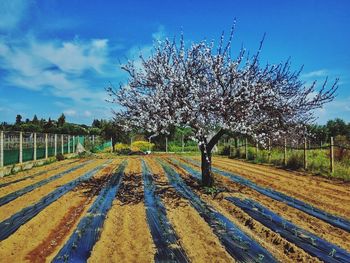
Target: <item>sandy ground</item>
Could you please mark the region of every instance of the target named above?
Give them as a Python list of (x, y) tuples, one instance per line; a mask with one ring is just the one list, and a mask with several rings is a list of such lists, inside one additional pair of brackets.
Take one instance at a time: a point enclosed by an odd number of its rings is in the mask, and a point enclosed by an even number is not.
[(189, 258), (190, 258), (191, 262), (234, 262), (233, 258), (229, 255), (221, 244), (219, 240), (205, 221), (200, 216), (196, 211), (187, 201), (177, 194), (175, 190), (169, 185), (167, 178), (163, 170), (157, 162), (155, 162), (153, 158), (147, 158), (147, 162), (154, 176), (156, 183), (159, 187), (159, 193), (167, 210), (167, 215), (169, 220), (180, 239), (180, 243)]
[[(56, 163), (54, 167), (49, 166), (44, 169), (37, 170), (36, 173), (29, 169), (30, 173), (26, 174), (21, 174), (20, 176), (16, 176), (10, 180), (5, 180), (8, 178), (0, 178), (0, 184), (15, 181), (24, 177), (35, 174), (38, 172), (47, 171), (45, 173), (41, 175), (18, 182), (0, 188), (0, 197), (4, 196), (12, 192), (16, 191), (25, 187), (32, 184), (50, 177), (53, 175), (61, 172), (78, 165), (81, 164), (81, 161), (77, 162), (73, 162), (75, 163), (69, 162), (60, 162), (60, 164)], [(32, 169), (36, 169), (38, 168), (34, 168)], [(39, 167), (42, 168), (44, 167)]]
[(92, 254), (88, 261), (93, 262), (153, 262), (155, 251), (155, 247), (147, 224), (145, 208), (143, 200), (143, 191), (140, 159), (136, 158), (129, 158), (128, 164), (125, 171), (124, 179), (111, 209), (108, 213), (102, 232), (100, 240), (95, 245), (93, 249)]
[(35, 167), (32, 167), (32, 168), (28, 170), (22, 171), (2, 177), (0, 177), (0, 184), (14, 181), (18, 179), (20, 179), (27, 176), (35, 174), (39, 172), (46, 171), (49, 169), (54, 169), (60, 167), (64, 164), (65, 165), (78, 161), (81, 161), (78, 159), (66, 159), (62, 161), (56, 161), (52, 163), (47, 164)]
[(246, 178), (251, 180), (256, 183), (263, 186), (272, 188), (288, 195), (302, 200), (315, 206), (334, 214), (336, 214), (350, 218), (350, 183), (340, 183), (336, 181), (332, 181), (316, 176), (303, 176), (279, 169), (262, 165), (257, 165), (220, 157), (213, 160), (214, 165), (242, 175)]
[(0, 207), (0, 221), (4, 220), (13, 214), (30, 205), (33, 204), (48, 194), (53, 191), (58, 187), (63, 185), (81, 176), (85, 173), (91, 170), (100, 164), (104, 163), (104, 160), (96, 160), (68, 174), (41, 187), (39, 187), (28, 193), (23, 195), (12, 201)]
[[(44, 209), (36, 216), (24, 225), (19, 228), (14, 234), (0, 243), (0, 254), (2, 259), (6, 259), (6, 262), (41, 262), (45, 261), (46, 257), (56, 251), (56, 253), (69, 237), (81, 218), (88, 208), (90, 203), (94, 200), (95, 196), (94, 194), (91, 195), (88, 187), (77, 187), (73, 192), (72, 190)], [(107, 175), (114, 169), (118, 161), (115, 161), (97, 173), (93, 178), (97, 179)], [(101, 162), (96, 162), (95, 167)]]
[[(89, 258), (89, 262), (153, 262), (156, 249), (147, 223), (141, 169), (141, 157), (145, 160), (154, 176), (157, 192), (166, 207), (168, 218), (179, 238), (179, 244), (184, 250), (191, 262), (234, 262), (210, 227), (200, 216), (196, 210), (171, 187), (163, 170), (156, 160), (156, 156), (133, 156), (129, 158), (122, 184), (104, 223), (100, 238), (95, 245)], [(8, 238), (0, 243), (0, 262), (50, 262), (68, 239), (113, 171), (121, 162), (123, 158), (117, 158), (102, 169), (88, 182), (69, 192), (47, 207)], [(246, 197), (257, 201), (271, 210), (297, 225), (329, 241), (350, 251), (350, 234), (302, 212), (231, 181), (223, 176), (216, 175), (217, 187), (223, 191), (215, 196), (205, 192), (182, 168), (173, 166), (180, 174), (184, 180), (202, 199), (227, 217), (241, 229), (267, 249), (281, 262), (319, 262), (304, 251), (253, 219), (241, 209), (224, 199), (227, 196)], [(350, 206), (349, 185), (323, 178), (285, 171), (264, 165), (256, 165), (214, 156), (214, 165), (247, 178), (262, 186), (272, 188), (310, 203), (331, 213), (346, 217), (350, 216)], [(4, 220), (21, 209), (30, 205), (60, 186), (78, 177), (107, 160), (97, 158), (95, 161), (59, 179), (22, 196), (0, 208), (0, 221)], [(66, 161), (49, 165), (44, 169), (58, 168), (38, 177), (35, 182), (53, 175), (61, 170), (78, 164)], [(34, 182), (29, 180), (24, 184), (13, 185), (12, 192)], [(30, 175), (38, 172), (42, 167), (30, 169)], [(60, 167), (63, 163), (65, 168)]]
[[(343, 230), (335, 227), (323, 221), (309, 215), (299, 210), (265, 196), (253, 190), (233, 182), (224, 176), (216, 175), (216, 179), (229, 189), (229, 195), (240, 197), (246, 197), (255, 200), (286, 219), (320, 237), (341, 247), (350, 251), (350, 234)], [(322, 200), (323, 192), (321, 188), (318, 193), (318, 195), (316, 190), (312, 195), (312, 198)], [(224, 200), (227, 206), (231, 206), (234, 210), (239, 209), (229, 202)], [(230, 171), (230, 167), (227, 163), (225, 166), (226, 170)], [(235, 173), (244, 177), (245, 177), (243, 173), (239, 173), (236, 170)], [(311, 179), (319, 180), (317, 178), (311, 177)], [(195, 169), (199, 170), (198, 168), (191, 165)], [(245, 168), (242, 164), (242, 170)], [(258, 175), (260, 178), (264, 175)], [(291, 181), (294, 179), (291, 175)]]

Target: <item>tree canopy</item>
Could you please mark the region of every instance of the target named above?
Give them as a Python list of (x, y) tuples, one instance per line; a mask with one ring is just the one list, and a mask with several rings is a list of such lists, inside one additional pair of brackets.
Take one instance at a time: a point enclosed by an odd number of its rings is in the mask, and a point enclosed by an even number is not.
[(175, 126), (191, 128), (202, 152), (202, 180), (205, 185), (212, 185), (213, 181), (210, 168), (211, 151), (222, 135), (229, 131), (249, 135), (258, 139), (272, 135), (276, 136), (314, 120), (313, 111), (334, 98), (337, 81), (328, 88), (326, 80), (317, 91), (315, 82), (307, 88), (299, 78), (301, 71), (291, 71), (290, 61), (274, 65), (260, 66), (259, 57), (263, 41), (255, 55), (249, 56), (243, 48), (237, 53), (235, 57), (231, 55), (231, 43), (234, 31), (232, 30), (229, 39), (225, 43), (223, 34), (217, 46), (214, 42), (201, 41), (186, 48), (183, 36), (179, 42), (167, 40), (158, 42), (154, 49), (154, 53), (148, 58), (141, 57), (142, 62), (140, 68), (132, 60), (122, 67), (129, 75), (128, 83), (118, 89), (109, 86), (108, 91), (111, 96), (111, 101), (122, 106), (123, 110), (115, 114), (124, 118), (127, 127), (141, 127), (149, 132), (160, 133), (167, 133), (171, 127)]

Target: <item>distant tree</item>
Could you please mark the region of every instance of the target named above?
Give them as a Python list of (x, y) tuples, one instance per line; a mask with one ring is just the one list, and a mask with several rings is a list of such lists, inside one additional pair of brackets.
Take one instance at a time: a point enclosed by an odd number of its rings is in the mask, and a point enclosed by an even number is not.
[(211, 171), (211, 156), (213, 148), (221, 137), (228, 132), (239, 132), (259, 140), (268, 136), (278, 136), (292, 130), (296, 127), (300, 127), (314, 119), (313, 111), (328, 102), (333, 100), (337, 81), (327, 89), (327, 82), (317, 91), (315, 82), (307, 88), (299, 78), (301, 71), (295, 72), (290, 71), (290, 61), (276, 65), (267, 64), (264, 68), (259, 65), (259, 59), (262, 43), (257, 53), (253, 56), (245, 56), (245, 49), (241, 50), (236, 58), (231, 56), (231, 41), (233, 34), (233, 30), (228, 41), (225, 45), (223, 35), (218, 45), (204, 41), (193, 44), (189, 48), (185, 48), (185, 42), (181, 37), (180, 44), (174, 41), (166, 40), (157, 44), (152, 55), (147, 59), (141, 56), (142, 63), (140, 68), (131, 61), (122, 67), (129, 75), (128, 84), (117, 89), (111, 87), (107, 89), (111, 97), (111, 101), (120, 105), (123, 110), (115, 114), (125, 118), (127, 127), (140, 127), (150, 132), (167, 133), (170, 127), (177, 126), (191, 128), (197, 141), (201, 152), (202, 184), (206, 186), (212, 186), (214, 182), (214, 177)]
[(327, 128), (325, 125), (321, 125), (313, 124), (315, 125), (310, 125), (308, 126), (308, 130), (313, 139), (314, 143), (316, 143), (318, 144), (327, 142), (329, 138), (329, 136)]
[(58, 127), (61, 127), (65, 124), (66, 120), (65, 115), (62, 113), (60, 117), (59, 117), (57, 121)]
[(92, 135), (100, 135), (101, 133), (101, 129), (96, 127), (92, 126), (93, 127), (89, 129), (89, 134)]
[(45, 132), (51, 132), (53, 130), (54, 126), (53, 122), (52, 121), (50, 117), (46, 123), (45, 123), (43, 127)]
[(101, 121), (97, 119), (94, 119), (92, 123), (92, 127), (97, 128), (101, 128)]
[(345, 122), (345, 121), (339, 118), (334, 119), (336, 120), (331, 120), (327, 122), (326, 126), (329, 132), (329, 135), (335, 137), (339, 135), (346, 136), (348, 136), (348, 126)]
[(37, 115), (34, 115), (32, 122), (33, 124), (38, 125), (39, 123), (39, 121)]
[(121, 119), (116, 119), (114, 120), (107, 121), (105, 120), (101, 120), (101, 135), (103, 139), (108, 140), (112, 139), (112, 145), (114, 151), (115, 144), (118, 142), (128, 143), (128, 135), (123, 128), (123, 124)]
[(28, 123), (31, 121), (27, 118), (26, 118), (25, 123), (29, 124)]
[(15, 125), (16, 123), (16, 125), (20, 125), (22, 122), (22, 117), (19, 113), (16, 117)]

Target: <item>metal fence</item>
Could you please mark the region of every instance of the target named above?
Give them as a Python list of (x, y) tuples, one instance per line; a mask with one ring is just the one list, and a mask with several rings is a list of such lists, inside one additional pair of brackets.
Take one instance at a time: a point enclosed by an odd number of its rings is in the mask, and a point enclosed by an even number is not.
[(62, 154), (75, 153), (78, 142), (84, 144), (85, 136), (73, 136), (65, 134), (58, 134), (36, 133), (28, 132), (6, 131), (0, 131), (0, 167), (36, 160), (45, 159), (56, 155), (60, 153)]
[(219, 145), (221, 154), (228, 155), (232, 158), (239, 158), (261, 163), (268, 163), (293, 169), (303, 168), (303, 169), (317, 173), (335, 175), (343, 178), (350, 179), (350, 151), (349, 142), (344, 142), (338, 141), (331, 137), (328, 143), (311, 141), (305, 138), (296, 142), (287, 138), (275, 141), (269, 140), (263, 144), (249, 140), (245, 138), (241, 138), (222, 140)]

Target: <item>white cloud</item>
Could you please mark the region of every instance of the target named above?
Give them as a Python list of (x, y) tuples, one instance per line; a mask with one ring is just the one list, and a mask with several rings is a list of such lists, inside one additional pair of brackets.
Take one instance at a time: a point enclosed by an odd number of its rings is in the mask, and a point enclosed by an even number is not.
[[(117, 61), (112, 61), (111, 55), (115, 50), (120, 49), (120, 45), (110, 45), (107, 38), (83, 40), (77, 37), (70, 41), (48, 40), (41, 40), (33, 35), (27, 35), (20, 39), (10, 39), (0, 36), (0, 69), (2, 73), (0, 80), (3, 86), (10, 88), (21, 88), (38, 92), (52, 97), (52, 103), (55, 108), (69, 116), (71, 120), (79, 121), (94, 118), (110, 118), (112, 109), (118, 105), (107, 104), (105, 100), (109, 97), (103, 88), (110, 82), (119, 81), (126, 78), (126, 73), (118, 68)], [(150, 55), (153, 47), (153, 43), (139, 47), (133, 46), (125, 52), (130, 59), (136, 59), (141, 53), (146, 57)], [(160, 26), (152, 36), (153, 42), (162, 39), (165, 35), (164, 27)], [(139, 58), (135, 62), (140, 63)]]
[(73, 116), (77, 115), (77, 112), (75, 110), (71, 109), (67, 109), (62, 112), (67, 116)]
[(327, 104), (322, 108), (315, 111), (315, 115), (318, 119), (317, 122), (323, 124), (327, 122), (328, 120), (333, 119), (339, 117), (343, 119), (347, 122), (350, 122), (350, 97), (336, 97), (335, 100)]
[(319, 70), (318, 70), (306, 73), (301, 75), (301, 78), (304, 79), (317, 78), (321, 77), (325, 77), (330, 73), (327, 70), (323, 69)]
[(98, 92), (94, 92), (89, 86), (91, 85), (82, 75), (89, 71), (91, 76), (103, 75), (104, 66), (109, 65), (108, 50), (108, 39), (95, 39), (88, 41), (76, 41), (59, 43), (52, 41), (41, 42), (31, 36), (23, 43), (7, 43), (4, 39), (0, 39), (0, 67), (7, 73), (3, 80), (9, 85), (34, 90), (47, 90), (57, 97), (63, 97), (78, 101), (86, 99), (99, 100), (103, 100), (104, 91)]
[(14, 29), (18, 24), (21, 20), (28, 6), (29, 2), (28, 0), (1, 0), (0, 3), (0, 30), (9, 31)]

